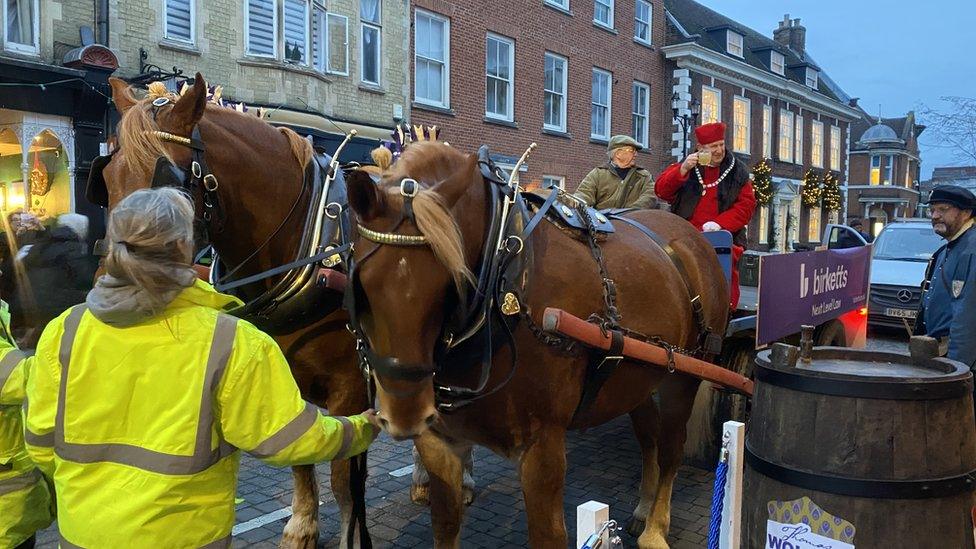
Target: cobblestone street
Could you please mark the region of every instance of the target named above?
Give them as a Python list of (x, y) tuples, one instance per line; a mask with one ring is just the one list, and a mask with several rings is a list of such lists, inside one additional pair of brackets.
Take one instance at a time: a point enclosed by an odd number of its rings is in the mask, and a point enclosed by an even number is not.
[[(589, 499), (611, 504), (611, 517), (625, 527), (636, 504), (640, 475), (639, 450), (626, 416), (584, 433), (570, 433), (567, 445), (569, 468), (565, 493), (565, 512), (571, 545), (575, 539), (575, 507)], [(410, 442), (396, 443), (384, 434), (371, 448), (369, 456), (370, 474), (367, 485), (367, 512), (369, 528), (376, 548), (431, 547), (429, 510), (411, 502), (409, 498), (411, 451)], [(524, 506), (515, 470), (511, 464), (482, 448), (475, 449), (476, 500), (466, 513), (462, 539), (463, 547), (527, 547)], [(291, 470), (269, 467), (248, 456), (243, 456), (238, 495), (244, 500), (238, 504), (234, 546), (240, 547), (275, 548), (287, 519), (292, 490)], [(706, 541), (713, 477), (713, 472), (686, 466), (680, 470), (674, 493), (670, 542), (673, 549), (694, 549), (703, 547)], [(328, 464), (318, 466), (320, 485), (320, 547), (338, 547), (339, 522), (337, 506), (329, 488)], [(895, 331), (870, 332), (868, 349), (896, 351), (905, 349), (905, 336)], [(56, 548), (56, 532), (53, 526), (39, 536), (39, 547)], [(624, 532), (622, 537), (626, 547), (636, 547), (636, 540)]]

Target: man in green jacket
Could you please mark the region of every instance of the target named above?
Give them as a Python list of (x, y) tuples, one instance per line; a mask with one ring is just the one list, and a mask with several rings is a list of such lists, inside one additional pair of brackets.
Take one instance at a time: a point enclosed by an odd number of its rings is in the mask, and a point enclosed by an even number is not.
[(650, 172), (635, 165), (636, 152), (643, 148), (637, 141), (626, 135), (616, 135), (609, 140), (607, 154), (610, 162), (595, 168), (585, 177), (574, 195), (581, 199), (588, 205), (598, 209), (623, 208), (656, 208), (657, 199), (654, 193), (654, 184)]

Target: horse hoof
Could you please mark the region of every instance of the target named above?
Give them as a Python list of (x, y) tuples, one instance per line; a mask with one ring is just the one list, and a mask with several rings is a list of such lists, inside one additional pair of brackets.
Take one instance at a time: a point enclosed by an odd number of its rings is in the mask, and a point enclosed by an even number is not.
[(473, 503), (474, 499), (474, 493), (473, 489), (465, 487), (463, 490), (463, 494), (462, 496), (464, 506), (469, 506)]
[(646, 521), (636, 517), (632, 517), (628, 525), (626, 530), (631, 536), (635, 538), (639, 538), (643, 532), (645, 528)]
[(417, 504), (425, 506), (429, 506), (429, 486), (415, 484), (411, 486), (410, 496), (412, 501)]
[(318, 537), (317, 535), (291, 535), (286, 530), (283, 534), (279, 544), (279, 549), (316, 549), (317, 545)]
[(649, 532), (648, 534), (640, 536), (638, 540), (638, 549), (669, 549), (670, 547), (665, 538), (660, 533), (654, 532), (653, 533)]

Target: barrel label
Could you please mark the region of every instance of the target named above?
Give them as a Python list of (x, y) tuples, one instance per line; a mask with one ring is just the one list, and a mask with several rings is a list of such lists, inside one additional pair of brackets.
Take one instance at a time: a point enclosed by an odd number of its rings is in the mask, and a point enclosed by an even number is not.
[(769, 501), (767, 506), (768, 516), (766, 537), (767, 541), (767, 549), (854, 549), (854, 540), (855, 528), (850, 522), (826, 512), (806, 496), (792, 501)]

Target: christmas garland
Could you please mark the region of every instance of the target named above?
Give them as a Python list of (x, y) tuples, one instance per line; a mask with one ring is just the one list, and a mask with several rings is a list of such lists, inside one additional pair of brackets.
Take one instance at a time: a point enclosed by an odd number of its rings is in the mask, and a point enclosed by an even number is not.
[(803, 205), (808, 208), (812, 208), (819, 205), (823, 192), (819, 176), (814, 170), (809, 169), (804, 176), (801, 192), (801, 200)]
[(839, 182), (836, 176), (830, 171), (826, 171), (823, 177), (823, 206), (829, 211), (838, 211), (841, 209), (842, 197), (839, 186)]
[(772, 169), (767, 161), (764, 157), (759, 163), (754, 166), (752, 179), (754, 193), (759, 205), (767, 205), (771, 203), (774, 194), (774, 190), (771, 175)]

